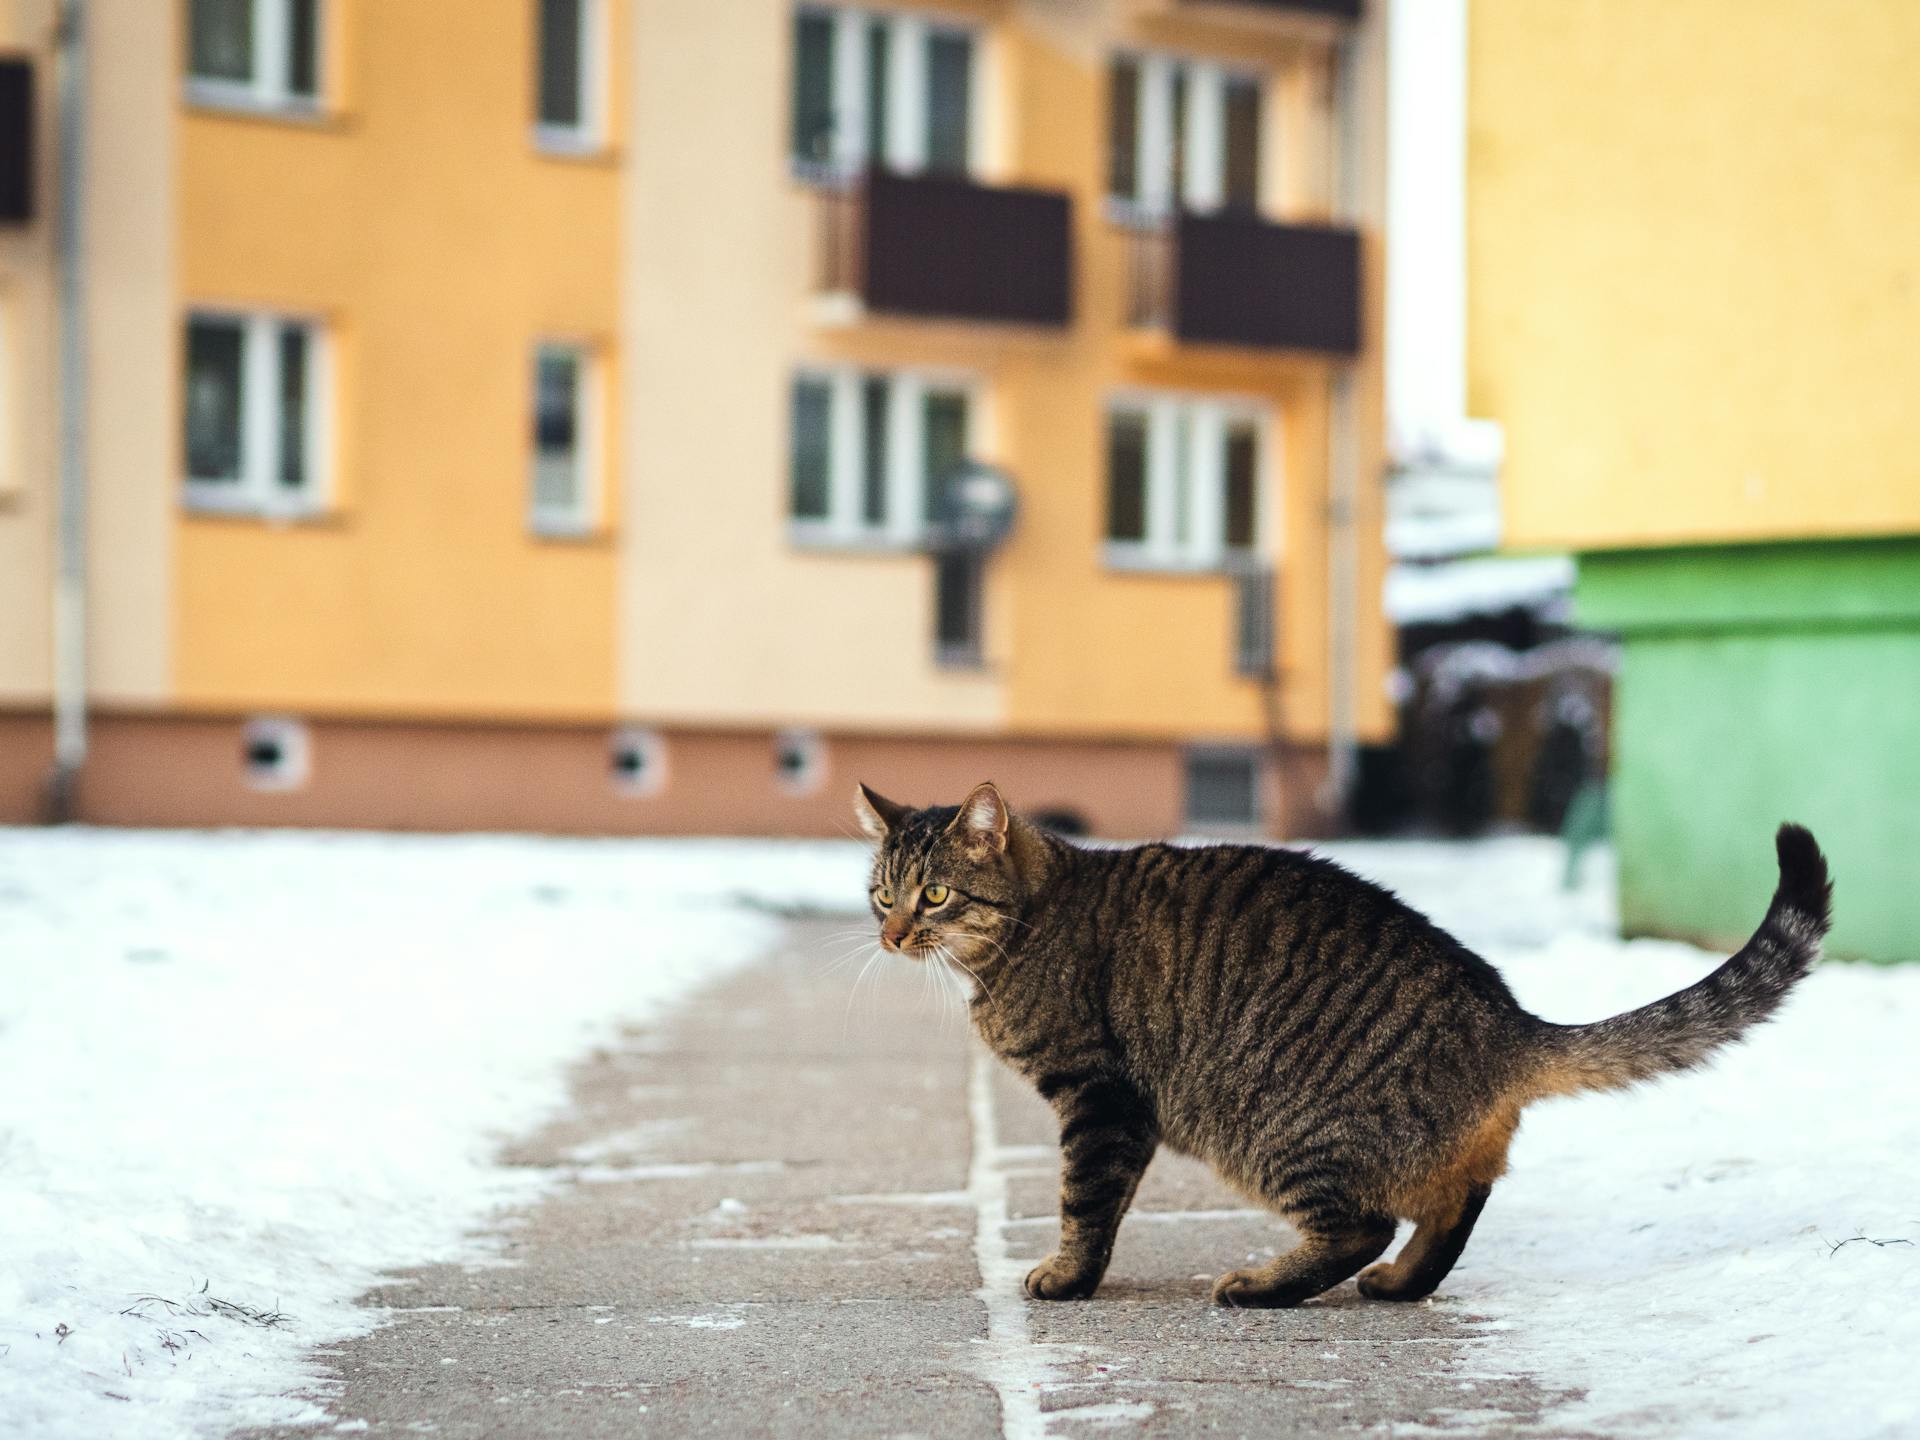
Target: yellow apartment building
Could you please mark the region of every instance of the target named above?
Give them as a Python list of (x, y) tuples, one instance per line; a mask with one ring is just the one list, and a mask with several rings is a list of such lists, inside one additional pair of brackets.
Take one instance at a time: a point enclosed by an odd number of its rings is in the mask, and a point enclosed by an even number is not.
[[(62, 464), (85, 478), (85, 747), (71, 813), (101, 823), (354, 825), (635, 832), (836, 833), (854, 780), (930, 802), (984, 777), (1102, 833), (1314, 831), (1334, 825), (1353, 746), (1385, 736), (1389, 635), (1381, 615), (1383, 15), (1350, 0), (950, 0), (840, 6), (786, 0), (465, 0), (461, 5), (365, 0), (199, 0), (84, 7), (80, 39), (56, 29), (57, 0), (0, 0), (0, 61), (27, 80), (14, 140), (32, 160), (20, 214), (0, 218), (0, 817), (26, 821), (45, 809), (58, 664), (53, 601)], [(1004, 544), (966, 547), (952, 506), (981, 487), (1018, 505)], [(75, 279), (87, 360), (81, 408), (57, 381), (63, 278)], [(62, 167), (59, 82), (78, 73), (82, 144), (77, 182)], [(87, 240), (79, 267), (64, 266), (55, 222), (73, 200)], [(59, 425), (79, 413), (79, 462)]]

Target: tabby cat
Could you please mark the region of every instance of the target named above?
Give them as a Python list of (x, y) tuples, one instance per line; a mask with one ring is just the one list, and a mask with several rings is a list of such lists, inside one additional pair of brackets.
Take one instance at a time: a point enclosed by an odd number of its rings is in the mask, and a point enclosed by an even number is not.
[[(971, 1021), (991, 1050), (1031, 1081), (1058, 1114), (1062, 1160), (1059, 1248), (1025, 1278), (1030, 1296), (1057, 1301), (1091, 1296), (1104, 1275), (1122, 1216), (1159, 1145), (1206, 1159), (1234, 1187), (1288, 1219), (1304, 1238), (1289, 1254), (1218, 1278), (1213, 1298), (1228, 1306), (1292, 1307), (1358, 1274), (1364, 1296), (1401, 1301), (1429, 1296), (1455, 1265), (1506, 1159), (1523, 1108), (1542, 1097), (1613, 1088), (1695, 1066), (1771, 1014), (1816, 960), (1829, 923), (1831, 889), (1825, 859), (1809, 831), (1789, 823), (1776, 833), (1779, 883), (1764, 921), (1743, 949), (1705, 979), (1661, 1001), (1594, 1024), (1553, 1025), (1521, 1009), (1496, 969), (1387, 891), (1311, 854), (1258, 846), (1077, 848), (1012, 813), (996, 788), (985, 783), (957, 806), (911, 809), (860, 786), (855, 813), (877, 845), (869, 892), (884, 949), (965, 968), (974, 978)], [(1394, 1262), (1377, 1265), (1401, 1218), (1416, 1227)]]

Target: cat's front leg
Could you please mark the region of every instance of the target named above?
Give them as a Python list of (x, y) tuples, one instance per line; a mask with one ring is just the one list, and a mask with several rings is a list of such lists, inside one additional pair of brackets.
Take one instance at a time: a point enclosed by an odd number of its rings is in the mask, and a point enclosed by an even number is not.
[(1100, 1283), (1109, 1262), (1118, 1227), (1157, 1146), (1157, 1130), (1152, 1107), (1132, 1085), (1106, 1076), (1043, 1077), (1040, 1091), (1052, 1101), (1061, 1122), (1062, 1171), (1060, 1248), (1026, 1276), (1025, 1289), (1030, 1296), (1048, 1301), (1088, 1298)]

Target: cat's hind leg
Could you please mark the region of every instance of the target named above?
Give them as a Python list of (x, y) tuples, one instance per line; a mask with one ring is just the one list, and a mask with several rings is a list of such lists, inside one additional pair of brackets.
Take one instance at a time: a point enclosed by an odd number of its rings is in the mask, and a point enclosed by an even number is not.
[(1371, 1266), (1359, 1275), (1358, 1290), (1370, 1299), (1412, 1301), (1430, 1296), (1458, 1261), (1490, 1192), (1490, 1186), (1471, 1186), (1452, 1216), (1422, 1219), (1412, 1236), (1394, 1261)]
[(1232, 1271), (1217, 1279), (1212, 1294), (1216, 1304), (1242, 1308), (1290, 1308), (1347, 1280), (1383, 1253), (1394, 1237), (1395, 1221), (1385, 1214), (1357, 1213), (1336, 1219), (1317, 1215), (1306, 1221), (1301, 1244), (1262, 1267)]
[(1417, 1185), (1392, 1200), (1396, 1212), (1416, 1221), (1416, 1230), (1394, 1262), (1374, 1266), (1360, 1275), (1359, 1289), (1367, 1298), (1406, 1301), (1419, 1300), (1433, 1293), (1459, 1260), (1494, 1184), (1506, 1172), (1509, 1147), (1519, 1121), (1518, 1105), (1498, 1107), (1487, 1114), (1449, 1161)]

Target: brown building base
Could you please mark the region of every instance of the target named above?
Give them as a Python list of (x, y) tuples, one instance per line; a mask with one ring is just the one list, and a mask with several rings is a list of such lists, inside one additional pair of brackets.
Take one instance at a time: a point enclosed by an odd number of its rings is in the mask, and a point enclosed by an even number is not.
[[(602, 728), (315, 719), (265, 736), (241, 717), (105, 714), (94, 716), (73, 819), (93, 824), (166, 827), (253, 826), (586, 834), (853, 835), (850, 795), (857, 780), (908, 803), (954, 803), (979, 780), (994, 779), (1017, 809), (1076, 816), (1094, 836), (1147, 837), (1186, 833), (1186, 750), (1176, 742), (709, 730), (618, 731)], [(44, 821), (53, 745), (47, 716), (0, 713), (0, 824)], [(1297, 745), (1263, 765), (1261, 823), (1245, 832), (1298, 837), (1328, 832), (1317, 800), (1327, 771), (1324, 748)]]

